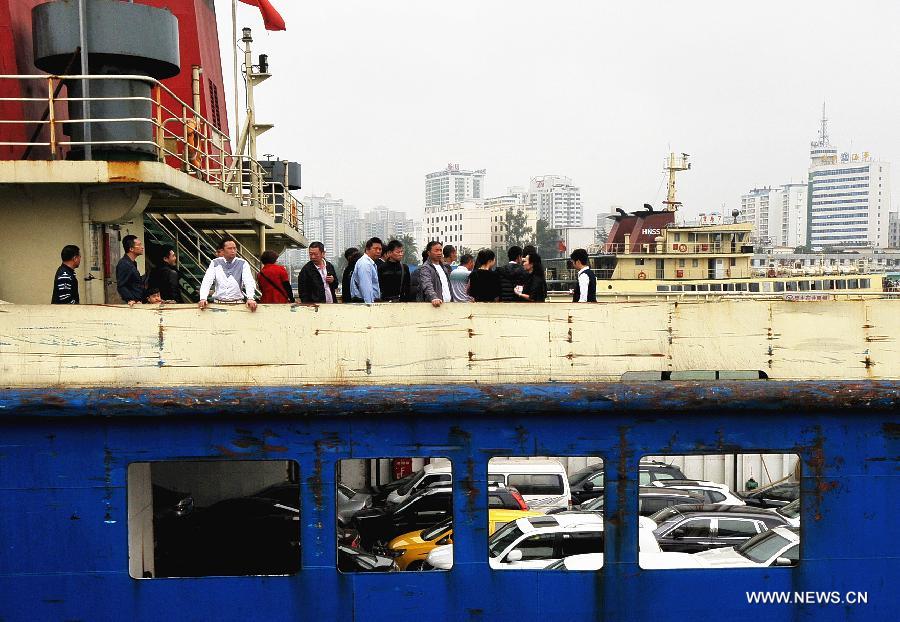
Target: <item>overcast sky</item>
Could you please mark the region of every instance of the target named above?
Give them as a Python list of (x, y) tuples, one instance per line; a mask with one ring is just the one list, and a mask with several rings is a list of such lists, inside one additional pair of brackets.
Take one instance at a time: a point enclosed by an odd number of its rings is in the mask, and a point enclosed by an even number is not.
[[(264, 32), (257, 9), (238, 4), (238, 25), (254, 28), (254, 53), (269, 53), (272, 78), (256, 90), (258, 122), (275, 122), (276, 128), (260, 139), (260, 151), (303, 163), (303, 194), (331, 192), (365, 211), (379, 204), (421, 216), (425, 174), (455, 162), (463, 168), (485, 168), (488, 197), (542, 174), (567, 174), (581, 187), (587, 219), (615, 204), (635, 209), (646, 201), (658, 206), (665, 197), (661, 169), (668, 150), (690, 153), (693, 169), (678, 178), (686, 216), (737, 206), (741, 194), (755, 186), (805, 180), (810, 140), (817, 137), (823, 100), (827, 102), (831, 143), (843, 151), (868, 151), (885, 160), (900, 163), (900, 80), (896, 68), (900, 55), (900, 1), (878, 1), (620, 1), (405, 0), (318, 2), (303, 0), (271, 0), (287, 22), (287, 32)], [(231, 0), (216, 0), (227, 88), (231, 83)]]

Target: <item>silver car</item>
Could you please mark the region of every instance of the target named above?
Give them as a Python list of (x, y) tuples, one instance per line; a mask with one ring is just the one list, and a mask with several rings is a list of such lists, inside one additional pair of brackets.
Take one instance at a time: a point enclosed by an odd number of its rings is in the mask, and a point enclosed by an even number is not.
[(343, 526), (348, 526), (355, 514), (364, 509), (372, 507), (372, 498), (370, 494), (358, 492), (347, 486), (342, 484), (338, 484), (337, 489), (337, 511), (338, 523)]

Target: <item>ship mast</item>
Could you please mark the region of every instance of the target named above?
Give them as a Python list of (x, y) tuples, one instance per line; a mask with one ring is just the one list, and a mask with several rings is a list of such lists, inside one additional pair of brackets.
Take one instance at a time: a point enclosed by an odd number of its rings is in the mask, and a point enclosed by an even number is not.
[(688, 161), (689, 154), (683, 153), (677, 156), (674, 152), (669, 154), (666, 165), (664, 169), (668, 174), (668, 182), (667, 199), (663, 202), (666, 206), (664, 210), (674, 212), (681, 206), (681, 202), (676, 200), (676, 172), (688, 170), (692, 167)]

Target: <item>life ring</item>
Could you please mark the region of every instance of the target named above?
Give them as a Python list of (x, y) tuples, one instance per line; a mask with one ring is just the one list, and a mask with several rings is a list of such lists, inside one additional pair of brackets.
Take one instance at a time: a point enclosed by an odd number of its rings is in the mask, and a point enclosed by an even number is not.
[(646, 273), (643, 271), (642, 271), (638, 273), (638, 279), (641, 280), (645, 280), (646, 278)]
[(680, 244), (679, 247), (679, 251), (682, 252), (682, 253), (687, 251), (687, 247), (686, 244)]

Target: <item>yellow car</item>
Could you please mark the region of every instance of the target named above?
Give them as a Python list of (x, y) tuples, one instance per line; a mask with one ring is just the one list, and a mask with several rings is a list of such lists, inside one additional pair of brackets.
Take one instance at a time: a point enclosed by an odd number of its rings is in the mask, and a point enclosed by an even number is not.
[[(423, 563), (431, 550), (438, 545), (452, 544), (452, 517), (430, 528), (406, 533), (394, 538), (388, 545), (388, 549), (396, 556), (395, 561), (400, 570), (421, 570)], [(542, 512), (500, 509), (489, 509), (489, 535), (508, 522), (524, 517), (541, 515)]]

